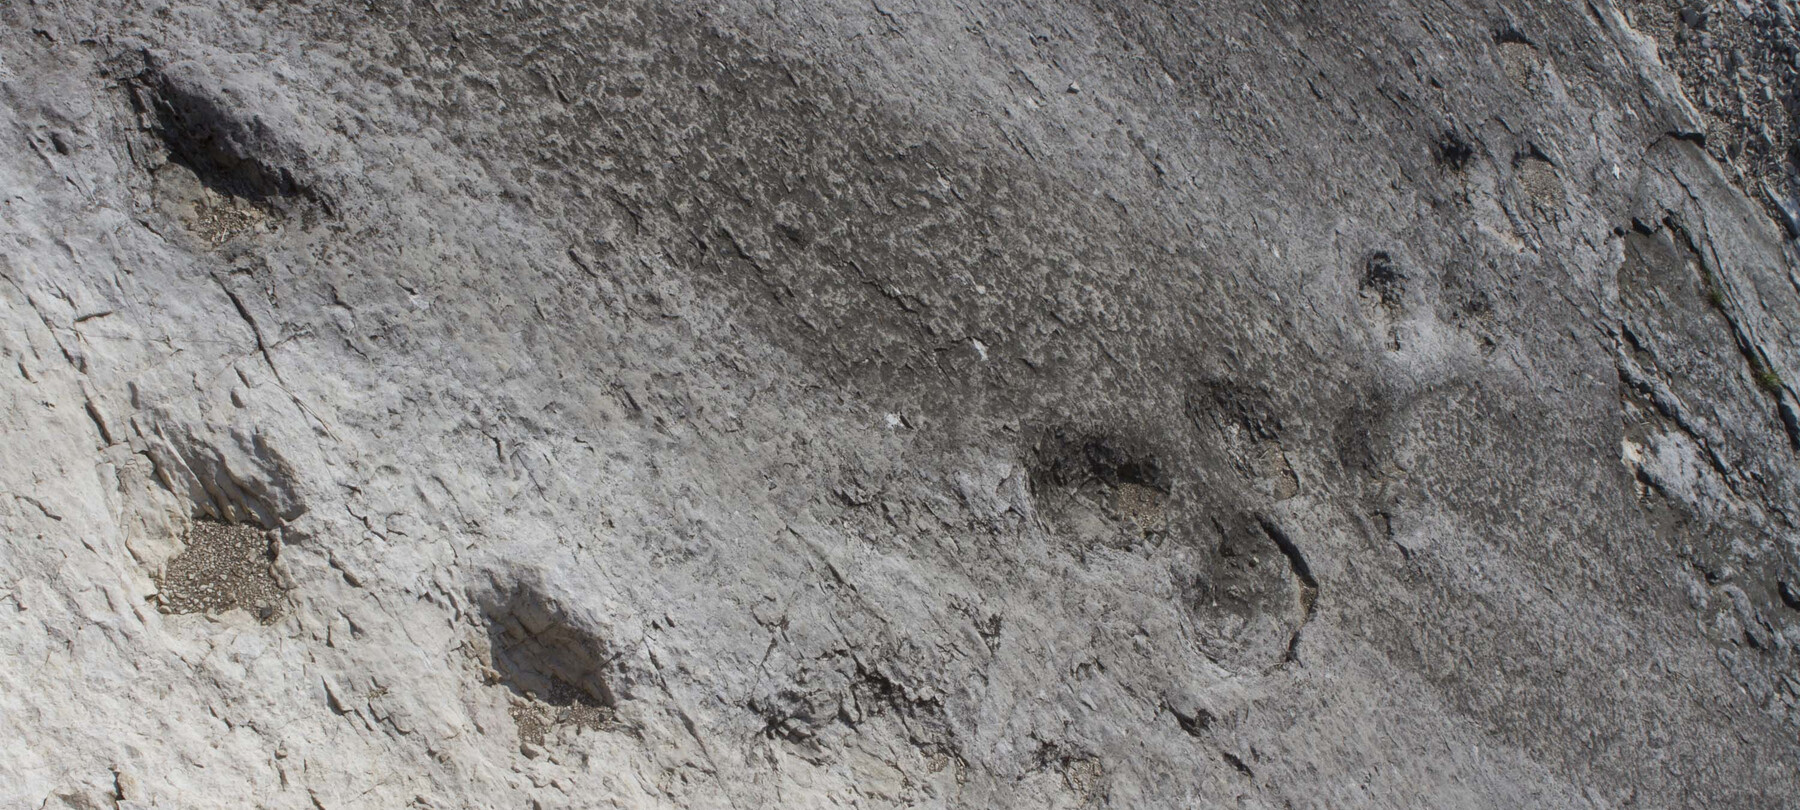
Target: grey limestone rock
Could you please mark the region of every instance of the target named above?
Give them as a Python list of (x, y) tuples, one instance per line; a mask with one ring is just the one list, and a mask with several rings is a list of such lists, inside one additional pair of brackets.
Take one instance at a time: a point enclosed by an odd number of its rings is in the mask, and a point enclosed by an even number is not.
[(1800, 258), (1792, 232), (1800, 58), (1792, 1), (1522, 0), (1183, 3), (878, 0), (551, 3), (27, 0), (0, 5), (0, 752), (0, 808), (783, 807), (1789, 807), (1800, 790), (1800, 400)]

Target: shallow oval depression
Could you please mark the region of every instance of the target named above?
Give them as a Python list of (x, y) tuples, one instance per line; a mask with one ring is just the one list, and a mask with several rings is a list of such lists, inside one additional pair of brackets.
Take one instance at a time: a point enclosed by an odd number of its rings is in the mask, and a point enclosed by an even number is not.
[(620, 679), (609, 643), (557, 603), (530, 587), (520, 587), (484, 601), (492, 680), (506, 687), (513, 694), (509, 711), (516, 725), (520, 744), (541, 745), (559, 728), (601, 729), (613, 722), (618, 704)]

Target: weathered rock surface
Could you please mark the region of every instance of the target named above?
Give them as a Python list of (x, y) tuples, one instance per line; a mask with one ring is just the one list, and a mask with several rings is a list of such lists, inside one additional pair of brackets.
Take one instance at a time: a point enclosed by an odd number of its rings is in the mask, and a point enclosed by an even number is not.
[(71, 1), (0, 5), (0, 695), (0, 807), (1792, 807), (1800, 793), (1800, 257), (1781, 218), (1795, 187), (1794, 2), (1151, 3), (878, 2), (142, 3)]

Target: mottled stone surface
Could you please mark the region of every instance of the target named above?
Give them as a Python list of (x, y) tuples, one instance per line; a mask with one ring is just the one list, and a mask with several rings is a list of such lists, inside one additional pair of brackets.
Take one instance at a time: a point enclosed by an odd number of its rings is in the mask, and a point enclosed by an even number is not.
[(1673, 4), (1658, 2), (1049, 3), (915, 0), (685, 3), (142, 3), (81, 1), (0, 5), (0, 521), (0, 807), (1121, 807), (1791, 807), (1800, 788), (1800, 400), (1800, 255), (1780, 220), (1794, 170), (1793, 2)]

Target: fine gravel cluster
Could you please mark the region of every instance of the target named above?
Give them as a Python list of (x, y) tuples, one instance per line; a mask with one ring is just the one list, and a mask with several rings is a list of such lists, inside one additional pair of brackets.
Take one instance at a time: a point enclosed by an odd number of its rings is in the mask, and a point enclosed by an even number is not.
[(183, 540), (184, 549), (170, 559), (157, 579), (159, 608), (173, 614), (213, 613), (242, 608), (266, 623), (274, 620), (283, 593), (274, 572), (275, 556), (265, 532), (253, 526), (225, 524), (199, 519), (191, 524)]
[(1792, 0), (1216, 0), (690, 0), (351, 2), (34, 0), (0, 4), (0, 774), (0, 808), (364, 808), (1793, 808), (1800, 793), (1800, 247), (1796, 240), (1796, 8)]

